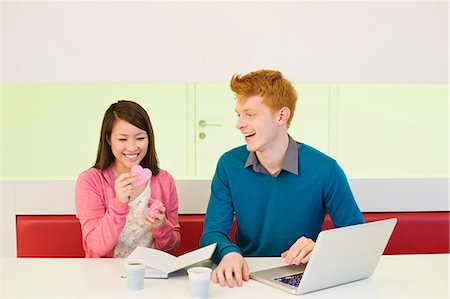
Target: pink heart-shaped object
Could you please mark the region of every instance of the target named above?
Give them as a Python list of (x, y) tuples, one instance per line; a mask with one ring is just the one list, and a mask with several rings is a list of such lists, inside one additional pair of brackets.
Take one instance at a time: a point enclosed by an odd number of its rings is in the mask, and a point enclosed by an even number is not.
[(135, 176), (139, 176), (140, 178), (132, 183), (133, 186), (136, 187), (141, 185), (145, 183), (151, 179), (152, 174), (151, 170), (147, 168), (143, 168), (139, 165), (136, 165), (131, 168), (131, 173)]

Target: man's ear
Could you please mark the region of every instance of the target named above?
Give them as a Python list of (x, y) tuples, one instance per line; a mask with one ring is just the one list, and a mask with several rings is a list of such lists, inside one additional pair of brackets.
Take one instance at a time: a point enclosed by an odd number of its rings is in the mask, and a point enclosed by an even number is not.
[(283, 107), (279, 110), (278, 117), (278, 121), (280, 125), (287, 124), (288, 121), (291, 113), (289, 108), (287, 107)]

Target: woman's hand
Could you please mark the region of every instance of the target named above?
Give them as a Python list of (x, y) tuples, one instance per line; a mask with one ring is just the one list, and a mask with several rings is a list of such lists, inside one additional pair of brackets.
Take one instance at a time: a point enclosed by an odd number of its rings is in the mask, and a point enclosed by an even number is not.
[(132, 193), (134, 189), (132, 182), (136, 181), (139, 177), (135, 176), (132, 175), (131, 172), (127, 172), (120, 175), (116, 178), (115, 183), (114, 190), (115, 188), (116, 197), (119, 201), (125, 203), (129, 201)]
[(158, 206), (157, 205), (157, 210), (154, 217), (151, 217), (147, 212), (145, 215), (145, 222), (149, 224), (151, 229), (157, 229), (161, 228), (165, 226), (166, 219), (166, 215), (165, 214), (166, 209), (162, 204)]

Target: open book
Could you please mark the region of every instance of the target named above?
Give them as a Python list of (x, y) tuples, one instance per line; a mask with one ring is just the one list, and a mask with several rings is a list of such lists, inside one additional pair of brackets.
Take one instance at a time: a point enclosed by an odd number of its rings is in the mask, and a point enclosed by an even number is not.
[(207, 246), (187, 253), (177, 257), (163, 251), (139, 246), (126, 258), (125, 262), (132, 259), (142, 259), (146, 264), (146, 269), (145, 278), (168, 278), (168, 274), (174, 272), (190, 265), (210, 259), (212, 256), (216, 247), (216, 244), (212, 244)]

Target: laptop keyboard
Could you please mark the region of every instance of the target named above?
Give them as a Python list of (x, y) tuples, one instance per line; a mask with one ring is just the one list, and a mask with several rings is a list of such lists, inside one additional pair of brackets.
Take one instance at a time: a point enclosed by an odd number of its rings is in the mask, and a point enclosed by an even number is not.
[(287, 284), (294, 287), (298, 287), (302, 278), (303, 274), (303, 271), (302, 273), (294, 274), (281, 277), (273, 279), (275, 280), (282, 283)]

